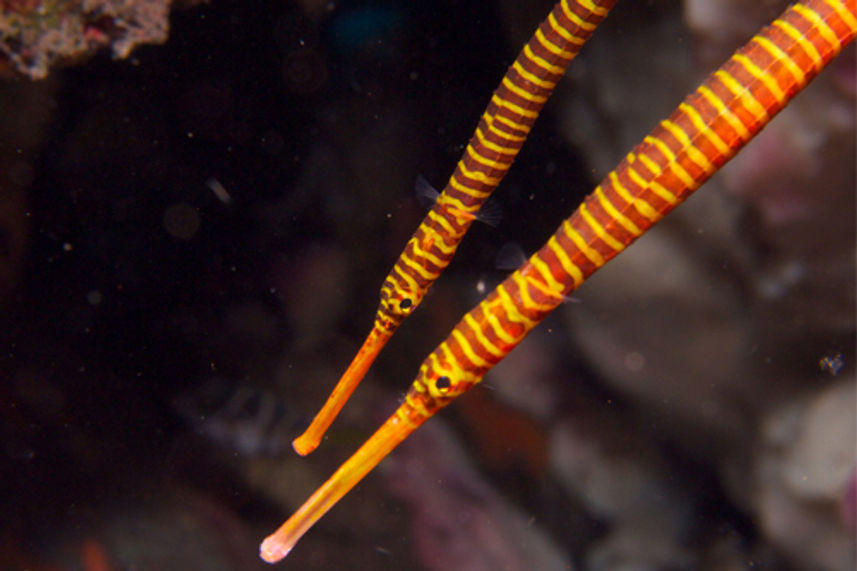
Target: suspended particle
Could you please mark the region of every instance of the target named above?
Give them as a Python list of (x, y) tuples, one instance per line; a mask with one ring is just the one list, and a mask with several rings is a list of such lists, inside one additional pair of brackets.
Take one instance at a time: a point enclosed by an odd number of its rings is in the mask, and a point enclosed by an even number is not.
[(838, 375), (844, 367), (845, 363), (841, 353), (840, 352), (836, 352), (824, 356), (820, 359), (818, 364), (821, 371), (826, 371), (832, 376)]
[(102, 293), (98, 290), (90, 290), (87, 294), (87, 300), (89, 304), (95, 306), (99, 305), (102, 301), (103, 297)]
[(201, 223), (200, 216), (196, 208), (189, 204), (185, 203), (177, 203), (168, 207), (165, 211), (163, 217), (163, 223), (164, 227), (169, 234), (174, 237), (183, 240), (190, 240), (198, 231)]
[(227, 190), (218, 179), (212, 177), (207, 180), (206, 184), (219, 200), (225, 204), (230, 204), (232, 200), (231, 196)]

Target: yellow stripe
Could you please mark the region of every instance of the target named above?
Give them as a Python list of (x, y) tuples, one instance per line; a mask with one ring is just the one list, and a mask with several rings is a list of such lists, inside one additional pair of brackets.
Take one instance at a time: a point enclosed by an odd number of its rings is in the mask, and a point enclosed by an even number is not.
[(523, 54), (532, 62), (549, 73), (556, 75), (562, 75), (564, 72), (564, 67), (556, 65), (535, 54), (532, 50), (530, 43), (526, 43), (523, 49)]
[(426, 384), (421, 380), (428, 377), (430, 368), (424, 361), (421, 365), (419, 369), (417, 377), (414, 382), (413, 386), (416, 393), (422, 395), (426, 394), (428, 390)]
[(547, 101), (547, 97), (535, 94), (514, 84), (508, 76), (504, 76), (501, 81), (501, 84), (505, 86), (508, 90), (522, 98), (539, 104), (543, 104)]
[(589, 211), (585, 203), (582, 203), (579, 207), (579, 211), (584, 220), (602, 241), (603, 241), (614, 250), (618, 252), (624, 249), (624, 245), (611, 235), (598, 221)]
[(494, 189), (493, 187), (486, 191), (479, 190), (472, 186), (467, 182), (460, 182), (454, 172), (448, 184), (448, 185), (458, 192), (465, 194), (478, 200), (483, 201), (492, 193)]
[[(555, 305), (548, 304), (541, 304), (535, 301), (530, 294), (529, 289), (530, 282), (532, 281), (534, 286), (543, 293), (545, 293), (542, 286), (536, 282), (525, 277), (518, 271), (512, 274), (512, 280), (517, 284), (519, 288), (523, 307), (538, 311), (551, 310)], [(534, 324), (538, 323), (537, 320)]]
[(439, 350), (443, 353), (446, 360), (447, 366), (445, 367), (441, 366), (439, 358), (436, 358), (437, 365), (435, 368), (436, 372), (443, 374), (449, 374), (460, 371), (464, 371), (463, 367), (450, 348), (447, 342), (442, 342), (435, 352)]
[[(643, 158), (638, 159), (634, 153), (629, 153), (628, 157), (629, 159), (629, 165), (625, 169), (629, 176), (632, 182), (642, 189), (647, 188), (649, 183), (632, 165), (638, 160), (646, 166)], [(656, 170), (651, 169), (647, 169), (653, 175), (659, 174), (660, 169), (652, 162), (652, 166), (656, 167)], [(645, 159), (651, 161), (651, 160), (644, 156)]]
[(679, 141), (682, 146), (682, 150), (689, 159), (707, 175), (713, 173), (716, 169), (705, 154), (703, 153), (694, 145), (686, 131), (674, 122), (667, 119), (661, 122), (661, 126), (669, 132)]
[(695, 183), (694, 179), (678, 161), (676, 156), (666, 143), (659, 139), (648, 134), (644, 139), (644, 143), (655, 146), (668, 160), (666, 167), (668, 169), (679, 178), (686, 188), (692, 188)]
[[(430, 246), (429, 247), (432, 251), (432, 255), (438, 255), (451, 256), (455, 251), (456, 247), (455, 240), (456, 236), (449, 232), (439, 232), (424, 224), (424, 233), (432, 237)], [(445, 267), (449, 262), (439, 258), (434, 262), (439, 266)], [(452, 245), (447, 244), (447, 240), (454, 240)], [(439, 254), (433, 253), (438, 252)]]
[[(445, 208), (448, 214), (451, 215), (457, 219), (466, 219), (461, 214), (466, 214), (470, 215), (470, 219), (475, 218), (475, 215), (481, 205), (471, 206), (467, 207), (459, 200), (447, 193), (442, 193), (438, 198), (438, 203)], [(456, 211), (460, 214), (456, 216)]]
[[(658, 220), (661, 216), (655, 208), (638, 192), (632, 193), (623, 185), (619, 179), (619, 173), (615, 170), (608, 175), (614, 188), (619, 195), (636, 209), (639, 214), (651, 221)], [(649, 188), (651, 183), (644, 180), (631, 166), (627, 166), (624, 170), (628, 173), (630, 178), (644, 190)], [(635, 155), (631, 152), (627, 157), (627, 165), (633, 164)], [(637, 229), (639, 233), (646, 231)]]
[(778, 18), (772, 25), (779, 28), (792, 39), (792, 41), (799, 45), (812, 61), (815, 71), (819, 72), (823, 67), (822, 57), (812, 42), (808, 41), (798, 29), (788, 22)]
[(556, 86), (556, 82), (547, 80), (542, 77), (532, 73), (525, 69), (519, 60), (515, 60), (512, 65), (512, 68), (523, 78), (546, 90), (551, 90)]
[(468, 183), (459, 181), (454, 172), (448, 184), (449, 189), (473, 198), (483, 203), (490, 195), (494, 191), (494, 187), (486, 191), (481, 191), (477, 190)]
[[(652, 178), (656, 178), (663, 172), (661, 167), (645, 153), (639, 154), (632, 153), (627, 156), (634, 156), (636, 161), (642, 162), (651, 175)], [(638, 173), (637, 174), (635, 169), (631, 169), (636, 173), (639, 180), (635, 179), (643, 188), (649, 184), (649, 180)]]
[(552, 29), (568, 43), (578, 46), (582, 46), (585, 42), (585, 40), (573, 34), (559, 23), (552, 10), (548, 16), (548, 22)]
[(799, 88), (804, 86), (806, 82), (806, 76), (802, 69), (794, 62), (790, 55), (785, 52), (776, 44), (766, 37), (760, 36), (755, 36), (751, 41), (755, 42), (768, 52), (772, 57), (782, 64), (789, 72), (792, 76), (794, 81)]
[(567, 236), (584, 255), (588, 259), (597, 267), (600, 267), (604, 265), (605, 261), (599, 252), (590, 247), (576, 229), (571, 224), (568, 218), (563, 223), (562, 227)]
[(844, 9), (845, 5), (845, 2), (838, 2), (829, 0), (825, 0), (826, 2), (846, 24), (851, 30), (857, 29), (857, 16), (851, 11)]
[(479, 153), (473, 145), (468, 144), (466, 151), (469, 156), (475, 161), (492, 169), (500, 171), (504, 171), (508, 170), (508, 165), (483, 156)]
[[(594, 194), (602, 207), (609, 214), (611, 218), (617, 221), (628, 232), (635, 236), (639, 236), (641, 231), (634, 222), (621, 213), (608, 199), (604, 193), (601, 184), (594, 189)], [(618, 180), (618, 175), (614, 171), (610, 173), (611, 179), (618, 192), (621, 185)], [(626, 203), (633, 204), (634, 198), (629, 196), (630, 200), (626, 199)], [(621, 192), (627, 193), (627, 189), (623, 187)], [(625, 195), (621, 197), (625, 200)]]
[(596, 28), (596, 24), (591, 23), (586, 21), (582, 19), (570, 10), (570, 8), (566, 2), (561, 2), (561, 6), (564, 14), (569, 20), (577, 26), (586, 31), (592, 31)]
[[(666, 143), (659, 139), (651, 135), (645, 135), (643, 142), (648, 145), (656, 147), (667, 160), (667, 165), (671, 164), (676, 162), (676, 156)], [(660, 172), (664, 172), (662, 168)], [(640, 156), (646, 156), (644, 154)]]
[[(430, 250), (422, 249), (419, 245), (420, 240), (416, 240), (414, 246), (414, 254), (424, 258), (442, 270), (446, 267), (446, 263), (440, 259), (432, 252)], [(429, 274), (429, 276), (434, 275), (436, 276), (440, 274), (432, 272), (423, 266)], [(433, 240), (434, 244), (438, 240)], [(439, 234), (436, 238), (440, 238)], [(438, 233), (434, 232), (432, 233), (436, 234)], [(425, 277), (425, 275), (421, 274)]]
[(590, 0), (577, 0), (577, 4), (582, 6), (592, 13), (599, 16), (603, 17), (607, 15), (609, 11), (609, 9), (599, 5)]
[(476, 353), (470, 343), (462, 332), (457, 327), (452, 330), (451, 336), (456, 339), (465, 357), (472, 363), (483, 368), (488, 368), (492, 365), (482, 357)]
[[(675, 204), (679, 201), (676, 195), (664, 188), (662, 184), (655, 182), (654, 178), (658, 177), (663, 172), (657, 163), (644, 154), (640, 155), (629, 153), (628, 158), (629, 164), (635, 162), (635, 156), (652, 174), (652, 180), (647, 180), (633, 167), (629, 166), (625, 170), (630, 178), (644, 190), (648, 190), (657, 195), (660, 199), (669, 204)], [(654, 218), (642, 213), (644, 212), (638, 208), (637, 211), (648, 219), (653, 223), (663, 217), (662, 213), (641, 196), (637, 197), (647, 205), (642, 208), (646, 209), (646, 206), (654, 210)]]
[(509, 101), (500, 97), (496, 95), (491, 99), (496, 99), (500, 107), (508, 109), (514, 112), (523, 117), (531, 118), (535, 120), (538, 116), (538, 112), (524, 109), (524, 108), (512, 103)]
[(563, 298), (564, 285), (557, 281), (554, 277), (548, 264), (537, 255), (530, 257), (530, 262), (536, 269), (547, 284), (549, 290), (549, 294), (559, 298)]
[[(433, 210), (429, 210), (428, 217), (439, 226), (440, 226), (443, 232), (438, 232), (438, 234), (450, 236), (456, 236), (458, 233), (444, 216)], [(424, 230), (431, 231), (431, 227), (426, 224)]]
[[(451, 258), (455, 253), (458, 243), (460, 242), (461, 236), (449, 234), (445, 235), (438, 233), (439, 239), (434, 241), (434, 248), (442, 254)], [(447, 262), (443, 262), (444, 266), (449, 264), (448, 260)]]
[(769, 118), (767, 111), (758, 101), (752, 93), (734, 77), (723, 69), (715, 71), (715, 75), (734, 96), (741, 102), (742, 106), (752, 113), (755, 117), (758, 124), (763, 124), (767, 122)]
[[(394, 266), (390, 276), (395, 284), (395, 288), (393, 289), (393, 293), (403, 292), (420, 291), (420, 288), (416, 281), (410, 273), (408, 273), (408, 268), (402, 266), (406, 263), (407, 257), (404, 252)], [(404, 287), (402, 284), (404, 281)]]
[(464, 317), (463, 320), (470, 329), (478, 342), (486, 352), (500, 359), (504, 358), (507, 353), (492, 343), (485, 335), (481, 327), (472, 316), (469, 311)]
[[(457, 164), (458, 168), (464, 176), (470, 179), (475, 180), (492, 187), (498, 186), (502, 178), (488, 175), (481, 171), (477, 170), (470, 170), (462, 160)], [(491, 194), (490, 190), (486, 192), (480, 191), (475, 191), (475, 192), (486, 195)]]
[(528, 275), (526, 276), (522, 276), (528, 284), (533, 286), (549, 299), (552, 300), (548, 304), (540, 305), (541, 308), (545, 308), (549, 311), (556, 307), (565, 298), (562, 294), (553, 290), (538, 280), (532, 275)]
[(547, 244), (558, 260), (563, 270), (574, 282), (574, 288), (578, 287), (584, 280), (583, 272), (573, 263), (565, 250), (561, 246), (556, 239), (554, 234), (549, 240)]
[(540, 45), (545, 49), (558, 57), (570, 60), (575, 57), (576, 52), (567, 50), (561, 46), (555, 44), (546, 37), (540, 27), (535, 31), (535, 36)]
[[(517, 155), (517, 149), (504, 147), (486, 139), (484, 134), (481, 129), (482, 128), (476, 127), (475, 134), (480, 144), (488, 149), (503, 155)], [(480, 150), (474, 149), (478, 152)]]
[[(485, 304), (483, 311), (494, 333), (501, 339), (507, 343), (512, 344), (516, 343), (517, 339), (508, 333), (503, 326), (496, 314), (493, 313), (490, 309), (490, 305), (484, 302)], [(499, 303), (502, 310), (502, 303), (499, 299), (496, 303)]]
[(734, 54), (732, 59), (740, 63), (752, 75), (759, 81), (763, 83), (768, 90), (772, 93), (777, 102), (781, 102), (785, 99), (785, 95), (778, 83), (772, 76), (762, 69), (751, 59), (743, 54)]
[[(650, 220), (655, 220), (659, 218), (657, 211), (646, 201), (641, 197), (631, 193), (619, 180), (618, 173), (614, 170), (608, 176), (616, 191), (627, 203), (631, 205), (644, 217)], [(641, 232), (631, 220), (627, 221), (633, 225), (633, 229), (627, 228), (633, 234), (638, 236)], [(603, 192), (598, 186), (595, 192)], [(649, 185), (643, 185), (644, 190)]]
[[(678, 197), (672, 192), (656, 181), (652, 181), (648, 188), (655, 194), (670, 205), (676, 205), (679, 201)], [(664, 213), (658, 212), (658, 221), (663, 215)]]
[(679, 108), (690, 120), (699, 133), (707, 139), (717, 150), (723, 156), (729, 156), (730, 152), (730, 148), (715, 130), (714, 131), (708, 123), (707, 124), (696, 108), (684, 102), (679, 105)]
[[(520, 307), (531, 310), (537, 310), (539, 306), (532, 298), (529, 293), (529, 285), (526, 279), (521, 275), (520, 271), (515, 271), (511, 276), (511, 280), (515, 283), (518, 289), (518, 294), (520, 298)], [(518, 306), (516, 306), (516, 310), (518, 310)]]
[[(409, 393), (406, 397), (406, 401), (409, 406), (421, 416), (425, 418), (430, 417), (433, 413), (426, 409), (421, 399), (414, 399)], [(406, 415), (399, 415), (399, 418), (411, 425), (414, 425)]]
[[(529, 132), (531, 128), (529, 125), (523, 123), (519, 123), (508, 117), (504, 116), (498, 114), (493, 117), (494, 120), (507, 126), (515, 130), (524, 132), (526, 137)], [(495, 95), (494, 98), (501, 99)]]
[[(531, 320), (520, 312), (517, 305), (512, 299), (510, 295), (506, 290), (504, 284), (500, 284), (496, 290), (502, 303), (501, 307), (504, 313), (504, 318), (522, 325), (527, 333), (537, 324)], [(519, 341), (515, 338), (513, 342)]]
[[(503, 121), (495, 121), (496, 117), (485, 112), (483, 119), (490, 130), (502, 137), (510, 141), (517, 142), (523, 142), (527, 139), (526, 132), (526, 128), (519, 125), (511, 126), (515, 131), (524, 130), (525, 134), (521, 135), (501, 129), (495, 124), (498, 122), (503, 123)], [(505, 122), (507, 125), (511, 122), (507, 121)]]
[[(415, 274), (421, 276), (424, 280), (433, 281), (439, 274), (431, 272), (422, 264), (418, 260), (404, 254), (401, 258), (404, 266)], [(413, 252), (415, 256), (426, 257), (426, 252), (419, 247), (418, 242), (420, 241), (411, 239), (414, 243), (413, 248)]]
[[(746, 126), (734, 112), (707, 86), (703, 85), (698, 88), (698, 92), (714, 107), (719, 117), (724, 118), (738, 135), (742, 141), (747, 141), (751, 136)], [(734, 148), (738, 145), (733, 145), (727, 157), (734, 154)]]
[[(674, 205), (678, 203), (678, 199), (675, 194), (668, 190), (655, 180), (646, 181), (641, 177), (639, 179), (645, 181), (644, 187), (650, 190), (660, 198), (669, 204)], [(654, 178), (659, 177), (663, 171), (657, 163), (644, 153), (637, 155), (638, 159), (652, 174)], [(639, 176), (634, 169), (628, 169), (632, 176), (634, 175)], [(662, 215), (659, 211), (658, 216), (661, 217)]]
[[(798, 4), (793, 6), (793, 10), (799, 13), (805, 20), (809, 21), (812, 25), (828, 43), (832, 47), (837, 51), (841, 48), (841, 43), (835, 33), (817, 13), (804, 5)], [(836, 10), (835, 6), (829, 2), (827, 3)]]
[[(447, 219), (440, 215), (436, 212), (434, 210), (430, 210), (428, 214), (429, 218), (440, 226), (445, 232), (449, 236), (454, 236), (455, 234), (453, 228)], [(448, 253), (442, 247), (438, 248), (445, 253)], [(454, 247), (451, 249), (454, 251)]]

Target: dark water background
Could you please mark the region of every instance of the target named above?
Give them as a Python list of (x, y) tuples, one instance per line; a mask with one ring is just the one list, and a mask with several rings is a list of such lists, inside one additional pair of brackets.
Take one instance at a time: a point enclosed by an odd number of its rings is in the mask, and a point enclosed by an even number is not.
[[(319, 7), (285, 2), (218, 2), (174, 13), (168, 45), (139, 48), (128, 61), (114, 62), (105, 56), (55, 73), (48, 83), (10, 88), (8, 111), (33, 88), (46, 103), (31, 109), (35, 133), (20, 174), (27, 178), (23, 255), (4, 286), (0, 398), (4, 452), (0, 457), (0, 569), (65, 569), (130, 569), (260, 569), (255, 547), (390, 413), (423, 358), (480, 296), (476, 284), (500, 281), (493, 259), (504, 243), (517, 242), (528, 252), (538, 247), (596, 182), (596, 172), (562, 137), (558, 105), (550, 105), (496, 196), (505, 214), (500, 227), (474, 226), (451, 267), (413, 318), (399, 331), (319, 451), (303, 460), (292, 455), (287, 443), (307, 424), (370, 327), (380, 283), (424, 213), (412, 191), (417, 174), (442, 188), (499, 78), (549, 4), (533, 6), (529, 18), (491, 4), (448, 1), (419, 3), (346, 1)], [(426, 523), (426, 504), (457, 495), (441, 485), (421, 493), (408, 485), (403, 462), (443, 460), (445, 480), (476, 497), (467, 513), (476, 521), (501, 501), (540, 528), (564, 561), (578, 563), (611, 528), (614, 514), (593, 513), (586, 501), (565, 492), (546, 459), (555, 413), (541, 416), (492, 402), (490, 381), (481, 395), (442, 416), (455, 431), (403, 450), (400, 463), (374, 473), (305, 537), (282, 569), (432, 569), (440, 565), (432, 550), (453, 554), (471, 541), (473, 558), (446, 559), (447, 568), (483, 569), (534, 565), (518, 548), (472, 537), (479, 524)], [(624, 421), (605, 429), (620, 443), (629, 429), (648, 434), (660, 471), (676, 482), (668, 503), (687, 501), (688, 509), (674, 516), (680, 553), (651, 568), (702, 568), (714, 547), (773, 566), (785, 565), (782, 554), (763, 540), (750, 512), (725, 494), (715, 466), (673, 441), (665, 421), (599, 379), (598, 367), (581, 358), (559, 317), (553, 317), (518, 376), (552, 375), (548, 399), (558, 408), (585, 414), (598, 402)], [(675, 2), (625, 8), (624, 24), (674, 18)], [(817, 341), (819, 358), (829, 348), (852, 355), (853, 328)], [(465, 449), (464, 459), (431, 451), (447, 438)], [(605, 29), (603, 42), (623, 44), (623, 23)], [(676, 52), (686, 53), (687, 31), (675, 29)], [(607, 121), (604, 139), (622, 139)], [(495, 430), (478, 429), (479, 418), (490, 419)], [(651, 104), (670, 110), (679, 99)]]

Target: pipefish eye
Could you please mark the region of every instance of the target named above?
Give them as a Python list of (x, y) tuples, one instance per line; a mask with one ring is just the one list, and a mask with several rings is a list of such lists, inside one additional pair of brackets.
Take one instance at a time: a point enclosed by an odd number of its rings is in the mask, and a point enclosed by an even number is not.
[(399, 304), (399, 308), (402, 310), (406, 310), (410, 309), (413, 305), (413, 300), (409, 298), (404, 298), (406, 299), (401, 300)]
[(438, 390), (448, 390), (451, 386), (451, 381), (449, 377), (444, 375), (440, 377), (436, 380), (435, 385)]

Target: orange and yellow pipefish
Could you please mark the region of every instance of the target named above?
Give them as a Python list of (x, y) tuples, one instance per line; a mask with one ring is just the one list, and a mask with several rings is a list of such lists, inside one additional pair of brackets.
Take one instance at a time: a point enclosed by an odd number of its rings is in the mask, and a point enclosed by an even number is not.
[[(425, 359), (403, 402), (384, 424), (278, 530), (263, 541), (260, 549), (263, 560), (274, 563), (286, 556), (302, 535), (390, 452), (424, 422), (477, 383), (580, 284), (680, 204), (745, 145), (857, 35), (857, 0), (805, 0), (795, 4), (751, 39), (683, 101), (673, 113), (654, 128), (595, 189), (537, 252), (461, 319), (447, 338)], [(382, 308), (396, 290), (394, 286), (382, 296)], [(445, 201), (437, 209), (449, 208)]]
[[(432, 207), (409, 241), (381, 287), (380, 302), (372, 330), (323, 407), (306, 431), (293, 442), (293, 449), (303, 456), (316, 448), (325, 432), (364, 376), (378, 354), (399, 326), (419, 305), (429, 288), (450, 263), (459, 244), (474, 220), (480, 216), (480, 210), (502, 179), (516, 157), (539, 113), (569, 64), (617, 0), (563, 0), (557, 3), (509, 68), (493, 95), (447, 185), (436, 198)], [(424, 196), (433, 191), (418, 181), (418, 191)]]

